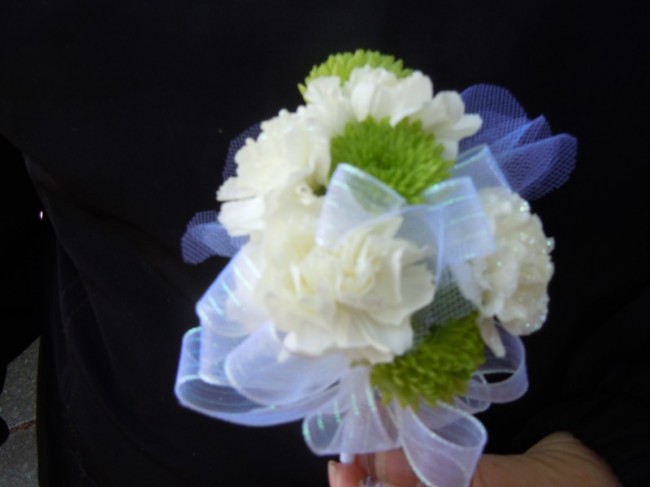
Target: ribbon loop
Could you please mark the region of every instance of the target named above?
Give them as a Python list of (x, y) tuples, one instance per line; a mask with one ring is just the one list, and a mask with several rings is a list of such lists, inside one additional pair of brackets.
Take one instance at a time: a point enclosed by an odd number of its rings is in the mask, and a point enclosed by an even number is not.
[(423, 195), (426, 202), (434, 207), (439, 208), (443, 213), (444, 250), (446, 263), (451, 264), (473, 258), (479, 257), (493, 252), (495, 247), (491, 232), (475, 188), (469, 176), (446, 181), (433, 186), (425, 191)]
[(260, 250), (258, 245), (248, 245), (237, 254), (223, 270), (197, 303), (196, 311), (202, 325), (217, 335), (230, 336), (242, 336), (250, 333), (259, 327), (267, 321), (266, 314), (256, 304), (254, 298), (254, 290), (262, 270), (257, 265), (261, 260), (256, 255)]
[(453, 406), (439, 402), (436, 408), (423, 405), (416, 414), (410, 407), (398, 409), (400, 438), (406, 456), (413, 470), (422, 482), (431, 487), (453, 486), (464, 487), (468, 486), (487, 439), (487, 434), (484, 427), (475, 417)]
[(225, 372), (232, 386), (246, 397), (260, 404), (271, 406), (288, 405), (320, 393), (336, 383), (349, 367), (349, 360), (342, 354), (332, 353), (317, 357), (300, 356), (289, 351), (285, 348), (273, 325), (269, 323), (251, 335), (229, 354), (225, 363)]
[(332, 177), (325, 196), (316, 236), (317, 244), (325, 246), (331, 246), (345, 233), (349, 230), (367, 222), (367, 221), (398, 209), (405, 204), (404, 198), (391, 188), (369, 174), (349, 164), (339, 163)]
[(175, 394), (183, 406), (208, 416), (230, 422), (247, 426), (263, 426), (281, 424), (302, 419), (323, 403), (329, 401), (335, 391), (331, 389), (325, 390), (289, 405), (283, 406), (263, 406), (247, 398), (230, 385), (226, 387), (207, 383), (199, 374), (199, 359), (201, 344), (201, 328), (194, 328), (187, 332), (184, 338), (175, 388)]
[(336, 396), (306, 418), (303, 423), (303, 434), (310, 449), (319, 455), (336, 454), (349, 457), (354, 455), (398, 448), (400, 445), (396, 425), (386, 409), (377, 400), (375, 393), (370, 386), (368, 379), (369, 369), (365, 367), (353, 367), (341, 380)]
[[(472, 399), (484, 400), (493, 403), (504, 403), (513, 401), (523, 396), (528, 388), (528, 383), (525, 359), (525, 350), (521, 339), (513, 336), (503, 330), (499, 330), (500, 336), (506, 351), (505, 357), (497, 357), (486, 349), (487, 358), (486, 363), (477, 371), (476, 375), (482, 377), (483, 381), (471, 381), (466, 396)], [(491, 374), (506, 375), (506, 379), (496, 382), (489, 382), (488, 378)]]

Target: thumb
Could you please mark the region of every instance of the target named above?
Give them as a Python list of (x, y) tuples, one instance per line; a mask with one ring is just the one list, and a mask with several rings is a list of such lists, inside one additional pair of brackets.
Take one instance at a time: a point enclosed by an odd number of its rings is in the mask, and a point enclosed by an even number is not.
[(606, 463), (592, 451), (570, 434), (562, 432), (552, 434), (540, 441), (525, 453), (520, 455), (482, 455), (470, 487), (514, 487), (524, 485), (532, 485), (543, 487), (617, 487), (621, 485)]
[(328, 464), (328, 478), (330, 487), (359, 487), (366, 477), (366, 475), (361, 468), (354, 464), (339, 463), (331, 460)]

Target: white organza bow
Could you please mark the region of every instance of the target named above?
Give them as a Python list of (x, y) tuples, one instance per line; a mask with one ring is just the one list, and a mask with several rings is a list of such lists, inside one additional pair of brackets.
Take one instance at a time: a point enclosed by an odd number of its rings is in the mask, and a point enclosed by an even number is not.
[[(491, 402), (509, 402), (521, 396), (528, 387), (521, 341), (503, 332), (502, 338), (507, 352), (504, 358), (497, 358), (486, 349), (487, 361), (472, 377), (465, 395), (455, 398), (454, 403), (423, 404), (416, 410), (394, 402), (384, 406), (369, 382), (369, 367), (352, 365), (344, 353), (334, 352), (318, 357), (302, 356), (291, 352), (283, 345), (283, 337), (269, 317), (250, 304), (259, 272), (250, 256), (255, 251), (254, 244), (247, 244), (238, 252), (197, 304), (201, 327), (189, 331), (184, 340), (175, 392), (182, 404), (209, 416), (240, 424), (255, 426), (278, 424), (303, 419), (304, 440), (316, 454), (338, 454), (347, 459), (355, 455), (402, 447), (413, 469), (425, 485), (447, 487), (467, 486), (486, 440), (485, 428), (472, 414), (486, 409)], [(389, 187), (353, 166), (340, 163), (329, 184), (317, 232), (317, 245), (333, 245), (340, 236), (371, 219), (398, 215), (403, 219), (398, 236), (421, 246), (434, 246), (437, 251), (427, 264), (436, 277), (437, 290), (454, 289), (454, 281), (464, 274), (453, 271), (467, 259), (484, 256), (493, 251), (494, 245), (477, 193), (483, 187), (508, 185), (486, 145), (464, 153), (457, 163), (452, 179), (429, 188), (423, 195), (424, 205), (409, 206)], [(427, 320), (432, 327), (468, 313), (472, 307), (457, 293), (438, 306), (435, 299)], [(509, 374), (508, 379), (500, 382), (488, 382), (489, 374)], [(206, 233), (220, 233), (214, 228)]]

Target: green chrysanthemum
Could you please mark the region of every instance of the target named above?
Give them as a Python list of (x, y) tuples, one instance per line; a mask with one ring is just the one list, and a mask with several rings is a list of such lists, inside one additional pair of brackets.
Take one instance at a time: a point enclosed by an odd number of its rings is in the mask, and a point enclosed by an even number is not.
[(331, 173), (339, 162), (346, 162), (355, 166), (377, 178), (398, 192), (411, 204), (421, 203), (421, 192), (430, 186), (449, 178), (453, 161), (442, 158), (443, 147), (436, 143), (433, 135), (422, 131), (420, 122), (411, 122), (404, 120), (393, 127), (388, 120), (377, 121), (369, 117), (361, 122), (351, 122), (347, 124), (342, 134), (331, 139), (330, 148), (332, 164)]
[(433, 406), (439, 400), (448, 402), (455, 396), (465, 393), (472, 374), (485, 360), (484, 347), (476, 321), (476, 314), (473, 313), (465, 317), (433, 328), (423, 341), (412, 350), (397, 358), (391, 363), (377, 365), (372, 368), (370, 378), (371, 384), (379, 390), (383, 402), (387, 404), (395, 398), (403, 406), (409, 405), (417, 409), (420, 399)]
[(330, 55), (324, 63), (313, 67), (304, 84), (299, 84), (299, 89), (302, 95), (305, 92), (307, 84), (312, 80), (319, 77), (328, 76), (338, 76), (341, 80), (341, 84), (349, 79), (350, 75), (353, 70), (368, 65), (374, 68), (383, 68), (395, 74), (399, 78), (403, 78), (411, 74), (412, 70), (403, 67), (403, 61), (389, 55), (384, 55), (377, 51), (370, 51), (359, 49), (353, 53), (349, 52)]

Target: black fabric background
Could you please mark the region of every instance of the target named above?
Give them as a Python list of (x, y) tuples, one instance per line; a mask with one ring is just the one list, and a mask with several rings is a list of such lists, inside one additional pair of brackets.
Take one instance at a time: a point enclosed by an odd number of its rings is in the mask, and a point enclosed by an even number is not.
[(252, 124), (301, 103), (296, 87), (312, 66), (331, 53), (365, 47), (394, 54), (432, 77), (436, 89), (459, 89), (481, 81), (506, 86), (532, 115), (545, 114), (555, 132), (571, 132), (579, 141), (578, 167), (568, 185), (532, 205), (557, 243), (550, 318), (542, 331), (526, 339), (531, 391), (517, 403), (494, 407), (482, 417), (490, 432), (489, 452), (519, 452), (553, 430), (569, 430), (609, 461), (626, 485), (648, 485), (650, 464), (647, 373), (648, 187), (645, 176), (650, 52), (644, 13), (630, 1), (600, 7), (594, 2), (412, 1), (300, 2), (291, 0), (199, 2), (124, 0), (109, 2), (0, 0), (0, 132), (3, 136), (2, 247), (2, 364), (12, 359), (42, 330), (42, 352), (39, 381), (39, 432), (42, 486), (326, 485), (325, 460), (313, 456), (304, 445), (298, 424), (253, 430), (210, 420), (178, 407), (172, 391), (182, 334), (196, 323), (192, 306), (224, 263), (216, 258), (194, 268), (181, 262), (178, 243), (188, 220), (198, 211), (212, 209), (228, 141)]

